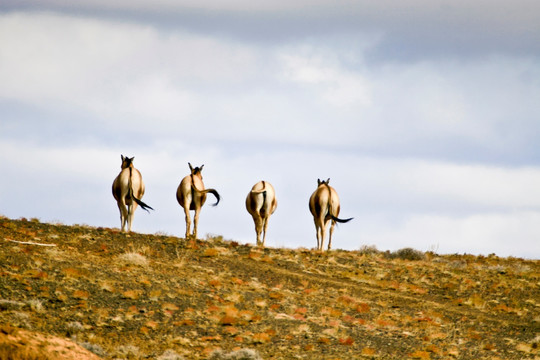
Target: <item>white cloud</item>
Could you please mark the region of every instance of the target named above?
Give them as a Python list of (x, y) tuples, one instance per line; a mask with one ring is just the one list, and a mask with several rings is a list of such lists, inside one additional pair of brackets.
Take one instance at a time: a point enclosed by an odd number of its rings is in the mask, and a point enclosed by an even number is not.
[[(213, 139), (234, 139), (249, 141), (262, 136), (266, 140), (302, 144), (313, 144), (405, 153), (418, 148), (422, 153), (451, 154), (459, 147), (469, 148), (473, 144), (494, 151), (528, 149), (540, 125), (534, 121), (540, 89), (540, 83), (531, 80), (540, 70), (536, 61), (518, 58), (499, 58), (461, 62), (451, 61), (399, 64), (368, 65), (362, 57), (379, 43), (366, 36), (355, 42), (355, 50), (347, 49), (347, 43), (330, 44), (313, 39), (306, 43), (265, 48), (186, 32), (159, 30), (151, 26), (46, 13), (9, 13), (0, 16), (0, 78), (0, 96), (54, 112), (66, 109), (112, 131), (124, 131), (129, 126), (133, 131), (154, 136), (177, 136), (198, 131), (197, 123), (214, 132)], [(423, 148), (436, 143), (438, 149)]]
[(284, 80), (288, 80), (306, 86), (325, 101), (338, 108), (350, 105), (361, 106), (368, 106), (372, 103), (370, 91), (370, 85), (367, 80), (362, 75), (357, 72), (349, 71), (339, 67), (339, 63), (330, 63), (328, 58), (324, 58), (318, 54), (310, 55), (305, 55), (297, 53), (281, 55), (281, 61), (283, 64), (283, 74)]
[(37, 5), (42, 4), (54, 8), (110, 9), (138, 11), (178, 11), (190, 9), (232, 11), (241, 12), (265, 12), (269, 11), (288, 12), (306, 12), (306, 8), (317, 14), (335, 12), (343, 14), (349, 12), (357, 13), (361, 11), (366, 17), (385, 18), (394, 20), (398, 17), (403, 19), (403, 15), (413, 15), (417, 19), (421, 18), (428, 14), (437, 14), (444, 12), (448, 19), (459, 17), (465, 20), (475, 19), (485, 24), (495, 23), (499, 25), (506, 23), (520, 23), (524, 26), (535, 19), (534, 13), (531, 14), (529, 10), (537, 8), (538, 4), (533, 0), (521, 0), (509, 5), (506, 1), (481, 0), (473, 2), (463, 0), (453, 1), (450, 5), (440, 1), (410, 0), (397, 3), (391, 0), (367, 1), (339, 0), (330, 1), (326, 0), (299, 0), (294, 2), (282, 0), (270, 2), (262, 0), (226, 0), (222, 1), (170, 0), (156, 0), (151, 2), (144, 0), (120, 0), (113, 2), (102, 0), (80, 1), (75, 4), (67, 4), (61, 0), (24, 0), (25, 5), (33, 4)]
[[(326, 8), (330, 6), (326, 0), (319, 0), (311, 2), (302, 0), (297, 2), (281, 1), (270, 2), (257, 0), (253, 1), (238, 0), (214, 1), (203, 1), (183, 0), (179, 1), (171, 0), (156, 0), (151, 2), (144, 0), (137, 0), (127, 1), (121, 0), (113, 2), (109, 2), (104, 0), (82, 1), (77, 4), (77, 6), (69, 5), (62, 1), (54, 0), (47, 0), (48, 6), (77, 7), (92, 9), (98, 8), (103, 9), (118, 9), (135, 11), (148, 10), (155, 11), (157, 8), (161, 11), (179, 11), (189, 9), (201, 9), (215, 11), (275, 11), (298, 10), (302, 9), (309, 5), (313, 6)], [(341, 0), (340, 2), (344, 4), (350, 4), (351, 0)]]
[(91, 112), (108, 122), (113, 119), (145, 122), (149, 120), (169, 122), (188, 119), (202, 105), (195, 92), (200, 85), (228, 83), (232, 85), (251, 75), (255, 59), (252, 51), (240, 45), (224, 44), (217, 40), (202, 36), (174, 33), (161, 33), (150, 27), (52, 14), (33, 14), (15, 13), (0, 16), (0, 41), (3, 45), (0, 51), (0, 76), (3, 80), (0, 86), (0, 96), (46, 107), (76, 107)]

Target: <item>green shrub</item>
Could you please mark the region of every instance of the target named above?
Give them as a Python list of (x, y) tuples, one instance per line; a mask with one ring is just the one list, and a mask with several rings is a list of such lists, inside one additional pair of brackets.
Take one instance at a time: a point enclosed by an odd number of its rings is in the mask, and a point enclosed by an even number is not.
[(387, 253), (386, 257), (392, 259), (397, 259), (414, 261), (423, 260), (425, 259), (425, 254), (421, 251), (410, 248), (405, 248), (389, 253)]

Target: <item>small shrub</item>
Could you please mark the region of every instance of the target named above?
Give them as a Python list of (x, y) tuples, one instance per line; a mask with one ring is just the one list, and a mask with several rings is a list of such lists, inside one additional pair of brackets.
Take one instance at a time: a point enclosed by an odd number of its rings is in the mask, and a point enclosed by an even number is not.
[(37, 313), (41, 313), (44, 312), (44, 307), (42, 301), (38, 299), (31, 299), (33, 300), (29, 300), (27, 303), (31, 310)]
[(140, 354), (139, 348), (137, 346), (131, 345), (122, 345), (124, 346), (120, 346), (117, 350), (118, 354), (126, 358), (131, 357), (129, 356), (137, 358)]
[(222, 243), (224, 242), (224, 240), (223, 236), (219, 235), (211, 234), (206, 234), (206, 238), (205, 239), (207, 242)]
[(143, 255), (139, 253), (135, 252), (128, 252), (123, 254), (118, 257), (123, 263), (144, 267), (148, 265), (148, 259)]
[(376, 247), (375, 245), (364, 245), (360, 247), (359, 252), (360, 254), (364, 255), (368, 255), (379, 254), (380, 252)]
[(164, 231), (161, 230), (154, 233), (155, 236), (168, 237), (172, 237), (172, 235)]
[(13, 315), (10, 326), (11, 325), (15, 327), (19, 327), (24, 329), (28, 329), (31, 328), (30, 320), (30, 316), (27, 312), (16, 311), (11, 314)]
[(387, 254), (386, 256), (390, 259), (397, 259), (414, 261), (421, 260), (425, 259), (425, 255), (423, 252), (410, 248), (405, 248), (398, 250)]
[(157, 360), (183, 360), (184, 358), (176, 353), (174, 350), (168, 349), (162, 355), (157, 358)]
[(108, 354), (100, 345), (94, 344), (87, 342), (77, 342), (80, 346), (93, 353), (99, 356), (100, 357), (104, 358), (108, 356)]
[(210, 355), (209, 360), (262, 360), (262, 358), (257, 351), (250, 349), (239, 349), (241, 350), (231, 352), (226, 354), (223, 350), (216, 350)]
[(69, 337), (74, 334), (76, 334), (84, 330), (84, 326), (79, 322), (77, 321), (73, 321), (75, 322), (71, 322), (66, 325), (67, 336)]

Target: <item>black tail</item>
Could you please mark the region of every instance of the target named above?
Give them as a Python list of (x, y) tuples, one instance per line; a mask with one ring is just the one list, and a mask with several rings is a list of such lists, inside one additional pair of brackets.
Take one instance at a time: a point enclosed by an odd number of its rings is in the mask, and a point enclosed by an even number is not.
[(148, 212), (150, 211), (147, 209), (154, 210), (153, 208), (143, 202), (139, 199), (134, 196), (133, 191), (131, 176), (132, 176), (132, 172), (131, 167), (129, 169), (130, 173), (128, 187), (129, 185), (128, 193), (128, 197), (132, 198), (142, 209)]
[(340, 219), (332, 215), (330, 215), (331, 219), (339, 223), (346, 223), (352, 220), (353, 218), (344, 219)]
[(144, 210), (148, 212), (149, 212), (149, 208), (151, 210), (155, 210), (153, 208), (134, 196), (132, 187), (131, 186), (131, 182), (130, 184), (128, 196), (128, 197), (132, 199)]
[(209, 189), (201, 190), (197, 189), (193, 181), (193, 174), (192, 176), (191, 189), (192, 193), (192, 197), (194, 197), (194, 194), (195, 192), (200, 193), (211, 193), (215, 196), (217, 200), (215, 204), (212, 204), (212, 206), (217, 206), (220, 201), (220, 196), (218, 192), (214, 189)]
[(220, 200), (220, 196), (218, 192), (214, 189), (207, 189), (203, 192), (211, 193), (215, 196), (217, 200), (215, 204), (212, 204), (212, 206), (217, 206), (219, 204)]
[(148, 212), (150, 211), (147, 209), (154, 210), (153, 208), (143, 202), (139, 199), (133, 196), (132, 197), (134, 200), (140, 207)]
[[(328, 215), (332, 220), (337, 222), (340, 223), (346, 223), (352, 220), (353, 218), (344, 219), (340, 219), (333, 215), (332, 216), (331, 209), (331, 202), (332, 204), (331, 198), (330, 199), (330, 200), (328, 203)], [(323, 184), (325, 184), (329, 192), (329, 197), (331, 197), (331, 195), (332, 193), (331, 188), (328, 183), (330, 179), (329, 179)]]

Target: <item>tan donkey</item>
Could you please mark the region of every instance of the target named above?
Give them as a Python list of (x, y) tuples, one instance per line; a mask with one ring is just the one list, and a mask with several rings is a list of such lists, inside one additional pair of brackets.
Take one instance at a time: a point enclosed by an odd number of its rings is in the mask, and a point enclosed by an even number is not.
[(339, 219), (340, 205), (338, 194), (329, 184), (330, 179), (324, 181), (318, 180), (318, 186), (314, 193), (310, 196), (309, 205), (310, 211), (314, 218), (316, 230), (317, 244), (318, 251), (323, 251), (325, 234), (329, 222), (331, 221), (331, 225), (329, 233), (328, 251), (331, 249), (332, 236), (336, 222), (345, 223), (353, 219), (354, 218), (344, 219)]
[(220, 197), (219, 193), (214, 189), (205, 189), (202, 176), (203, 165), (193, 168), (191, 164), (188, 163), (191, 173), (191, 174), (184, 177), (178, 187), (176, 195), (178, 203), (184, 208), (186, 225), (186, 231), (185, 236), (187, 239), (190, 235), (191, 221), (190, 210), (194, 210), (195, 212), (194, 216), (193, 237), (197, 239), (197, 230), (200, 211), (206, 200), (207, 193), (211, 193), (216, 197), (217, 201), (213, 206), (219, 205)]
[(260, 181), (253, 186), (246, 199), (246, 210), (252, 215), (255, 225), (257, 245), (264, 247), (268, 225), (269, 216), (273, 214), (277, 207), (277, 202), (274, 189), (272, 185), (265, 181)]
[(129, 233), (131, 231), (134, 214), (138, 204), (146, 211), (153, 208), (141, 201), (145, 191), (145, 186), (140, 172), (134, 167), (133, 163), (134, 157), (130, 158), (121, 155), (122, 162), (121, 167), (121, 171), (114, 181), (112, 187), (112, 193), (117, 202), (119, 208), (121, 220), (121, 230), (125, 232), (126, 222)]

